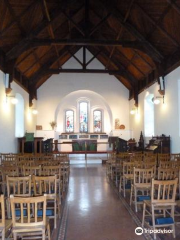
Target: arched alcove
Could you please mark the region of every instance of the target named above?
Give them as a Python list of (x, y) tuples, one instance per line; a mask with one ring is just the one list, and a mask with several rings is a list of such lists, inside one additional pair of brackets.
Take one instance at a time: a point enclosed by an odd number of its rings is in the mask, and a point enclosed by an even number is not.
[(16, 93), (16, 98), (18, 101), (18, 102), (15, 106), (15, 137), (23, 137), (24, 135), (25, 130), (24, 129), (24, 100), (22, 96), (18, 93)]
[(150, 137), (154, 135), (154, 105), (152, 101), (152, 99), (154, 96), (154, 94), (147, 94), (149, 95), (145, 96), (144, 103), (144, 129), (145, 137)]
[(57, 123), (57, 130), (60, 132), (64, 132), (65, 128), (64, 129), (65, 123), (65, 112), (68, 108), (74, 111), (74, 120), (75, 118), (74, 125), (74, 132), (79, 132), (79, 104), (83, 99), (83, 101), (87, 101), (89, 105), (89, 121), (88, 130), (89, 132), (93, 132), (93, 111), (98, 108), (102, 110), (103, 112), (103, 118), (104, 118), (103, 122), (104, 126), (103, 128), (104, 132), (108, 133), (111, 131), (113, 123), (112, 118), (112, 113), (110, 108), (108, 104), (104, 98), (99, 94), (95, 92), (87, 90), (80, 90), (71, 93), (64, 97), (60, 103), (58, 105), (55, 112), (55, 119)]

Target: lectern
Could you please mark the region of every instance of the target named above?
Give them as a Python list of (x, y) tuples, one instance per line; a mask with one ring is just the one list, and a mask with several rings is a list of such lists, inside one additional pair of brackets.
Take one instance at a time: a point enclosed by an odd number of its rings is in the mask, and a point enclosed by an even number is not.
[(31, 152), (35, 154), (38, 153), (42, 153), (42, 147), (43, 137), (34, 137), (33, 141), (31, 142), (32, 144), (31, 150), (30, 148), (28, 152), (27, 149), (25, 147), (26, 141), (26, 137), (21, 137), (23, 138), (18, 138), (18, 149), (19, 153), (29, 153)]

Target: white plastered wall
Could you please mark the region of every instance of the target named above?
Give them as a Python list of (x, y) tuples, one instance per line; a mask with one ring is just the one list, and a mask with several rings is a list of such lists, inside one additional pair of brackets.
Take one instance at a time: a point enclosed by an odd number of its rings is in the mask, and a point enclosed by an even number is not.
[[(155, 105), (155, 111), (154, 109), (155, 119), (154, 125), (155, 129), (155, 135), (160, 135), (164, 134), (171, 137), (171, 153), (180, 153), (180, 145), (179, 122), (179, 100), (180, 88), (178, 85), (178, 81), (180, 81), (180, 68), (178, 68), (172, 72), (165, 77), (165, 92), (164, 105), (162, 102), (158, 105)], [(130, 127), (133, 131), (133, 136), (138, 142), (140, 135), (140, 131), (144, 132), (144, 99), (147, 94), (154, 94), (154, 96), (159, 96), (158, 89), (159, 91), (159, 85), (156, 83), (150, 87), (142, 92), (139, 96), (139, 106), (138, 111), (139, 115), (135, 114), (136, 115), (130, 115)], [(130, 100), (130, 110), (133, 106), (134, 100)], [(150, 138), (145, 138), (147, 144)]]
[[(0, 152), (7, 153), (11, 152), (16, 153), (18, 150), (17, 143), (17, 139), (15, 136), (15, 106), (8, 101), (6, 100), (5, 87), (5, 83), (4, 74), (1, 70), (0, 73)], [(13, 81), (11, 85), (12, 91), (10, 94), (12, 96), (16, 96), (17, 93), (21, 95), (24, 100), (24, 131), (31, 132), (35, 132), (35, 127), (36, 117), (32, 116), (32, 113), (28, 114), (29, 106), (29, 94), (24, 90), (17, 84)]]
[[(88, 98), (90, 101), (90, 109), (91, 111), (96, 108), (103, 108), (105, 120), (107, 124), (104, 124), (104, 131), (108, 134), (114, 129), (115, 125), (115, 119), (118, 118), (120, 119), (120, 124), (124, 124), (129, 131), (129, 103), (128, 99), (129, 95), (129, 91), (113, 76), (106, 74), (78, 74), (62, 73), (58, 75), (54, 75), (45, 82), (38, 90), (37, 94), (38, 98), (37, 105), (39, 113), (37, 117), (37, 124), (42, 125), (43, 129), (47, 130), (51, 129), (49, 122), (53, 120), (57, 120), (58, 127), (57, 128), (58, 134), (64, 131), (64, 116), (63, 118), (64, 109), (68, 108), (77, 109), (77, 100), (80, 98)], [(80, 67), (75, 59), (71, 58), (62, 68), (69, 68)], [(87, 68), (99, 69), (103, 69), (104, 67), (99, 61), (95, 59), (91, 63)], [(81, 49), (76, 55), (81, 59), (82, 55)], [(93, 56), (89, 53), (87, 53), (87, 61)], [(76, 126), (75, 128), (78, 133), (78, 122), (76, 117)], [(90, 131), (92, 131), (92, 124), (90, 127)]]

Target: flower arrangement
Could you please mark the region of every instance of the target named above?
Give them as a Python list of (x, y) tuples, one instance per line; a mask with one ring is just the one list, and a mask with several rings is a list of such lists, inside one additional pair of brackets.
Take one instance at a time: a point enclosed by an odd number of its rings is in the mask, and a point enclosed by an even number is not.
[(53, 129), (55, 129), (53, 128), (57, 126), (57, 125), (55, 121), (51, 121), (50, 124), (52, 128)]

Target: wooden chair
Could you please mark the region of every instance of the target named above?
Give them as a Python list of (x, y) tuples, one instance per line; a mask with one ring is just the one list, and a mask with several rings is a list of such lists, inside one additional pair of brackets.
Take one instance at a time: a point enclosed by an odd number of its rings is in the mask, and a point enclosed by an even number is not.
[(7, 182), (7, 198), (6, 202), (7, 206), (7, 214), (9, 219), (11, 217), (10, 200), (10, 195), (25, 197), (27, 196), (31, 196), (31, 176), (21, 177), (11, 177), (7, 176), (6, 178)]
[(53, 218), (54, 220), (54, 228), (56, 228), (57, 222), (57, 206), (59, 206), (59, 204), (57, 204), (57, 198), (58, 200), (57, 193), (57, 179), (56, 175), (54, 176), (33, 176), (34, 188), (34, 196), (40, 196), (44, 194), (46, 194), (47, 202), (47, 209), (46, 213), (49, 218)]
[(135, 209), (136, 213), (138, 211), (138, 207), (136, 207), (140, 204), (143, 204), (143, 200), (146, 199), (150, 199), (151, 181), (154, 176), (154, 170), (153, 168), (147, 169), (138, 168), (134, 168), (133, 175), (133, 183), (131, 187), (130, 202), (130, 207), (133, 201), (135, 205)]
[(5, 166), (7, 167), (3, 167), (1, 168), (2, 174), (2, 189), (4, 196), (7, 196), (7, 190), (6, 192), (7, 188), (7, 185), (6, 176), (13, 176), (11, 177), (17, 176), (18, 178), (19, 174), (19, 169), (15, 166)]
[[(175, 198), (178, 179), (161, 181), (152, 179), (151, 196), (151, 200), (145, 200), (143, 204), (143, 210), (142, 227), (144, 227), (145, 221), (145, 218), (149, 217), (151, 218), (150, 222), (146, 222), (146, 223), (150, 229), (151, 227), (154, 231), (157, 228), (163, 227), (163, 228), (167, 227), (171, 227), (173, 231), (173, 236), (175, 239), (175, 229), (174, 214), (174, 210), (176, 205)], [(154, 233), (154, 239), (156, 239), (156, 233)]]
[(3, 240), (5, 240), (5, 208), (4, 199), (4, 195), (0, 195), (0, 213), (1, 211), (0, 218), (0, 235), (2, 239)]
[[(42, 237), (42, 240), (46, 240), (46, 237), (50, 240), (50, 229), (48, 220), (46, 218), (46, 205), (47, 203), (46, 196), (30, 197), (15, 197), (11, 195), (10, 198), (11, 207), (12, 211), (12, 232), (14, 239), (15, 240), (17, 240), (18, 237), (22, 238), (26, 238), (27, 237), (29, 239), (38, 238)], [(21, 208), (17, 215), (17, 209)], [(39, 212), (41, 212), (41, 217), (39, 217)]]
[(121, 177), (120, 176), (119, 192), (123, 191), (123, 196), (125, 197), (126, 195), (127, 183), (130, 187), (133, 180), (133, 174), (134, 162), (125, 162), (124, 160), (123, 165), (123, 173)]
[(5, 220), (5, 202), (4, 195), (0, 195), (0, 214), (1, 212), (0, 217), (0, 236), (2, 240), (5, 240), (5, 236), (7, 232), (9, 236), (10, 233), (9, 228), (10, 230), (12, 222), (11, 220)]

